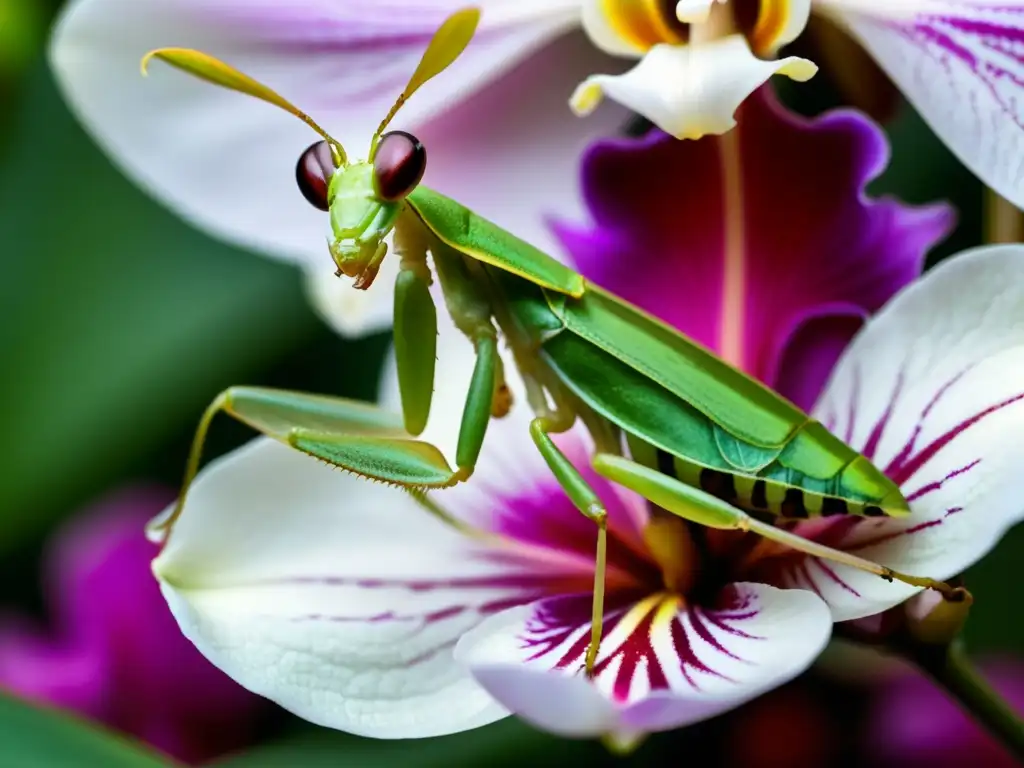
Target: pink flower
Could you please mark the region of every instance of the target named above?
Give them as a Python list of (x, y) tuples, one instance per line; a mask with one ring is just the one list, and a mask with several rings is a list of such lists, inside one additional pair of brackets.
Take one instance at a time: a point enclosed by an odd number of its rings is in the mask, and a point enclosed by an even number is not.
[[(977, 765), (989, 768), (1010, 768), (1019, 764), (949, 697), (926, 678), (908, 670), (892, 677), (880, 687), (870, 723), (868, 749), (876, 765), (909, 768), (952, 768), (968, 765)], [(994, 688), (1019, 712), (1024, 712), (1024, 666), (1018, 661), (1004, 658), (981, 665)]]
[(86, 510), (57, 534), (47, 559), (45, 586), (50, 596), (51, 630), (43, 629), (22, 618), (9, 616), (0, 627), (0, 686), (25, 697), (72, 710), (144, 740), (175, 757), (197, 763), (244, 745), (253, 737), (256, 719), (264, 705), (212, 666), (181, 636), (150, 575), (150, 561), (158, 549), (143, 536), (144, 522), (173, 497), (166, 491), (140, 487), (120, 491)]

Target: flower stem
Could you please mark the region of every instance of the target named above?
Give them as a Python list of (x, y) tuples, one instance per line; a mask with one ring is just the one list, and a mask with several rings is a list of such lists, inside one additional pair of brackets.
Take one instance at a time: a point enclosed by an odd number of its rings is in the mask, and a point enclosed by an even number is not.
[(985, 241), (989, 243), (1017, 243), (1024, 237), (1024, 214), (1014, 205), (990, 189), (985, 189), (984, 212)]
[(962, 642), (958, 640), (946, 646), (919, 646), (912, 655), (912, 660), (947, 692), (967, 712), (1015, 757), (1024, 763), (1024, 722), (1016, 712), (977, 672), (964, 651)]

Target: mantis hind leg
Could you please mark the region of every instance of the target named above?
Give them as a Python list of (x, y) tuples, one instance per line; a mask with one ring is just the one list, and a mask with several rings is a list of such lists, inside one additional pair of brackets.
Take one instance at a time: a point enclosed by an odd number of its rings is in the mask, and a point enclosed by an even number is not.
[(599, 453), (594, 457), (593, 466), (600, 475), (639, 494), (669, 512), (700, 525), (722, 530), (748, 531), (808, 555), (832, 561), (874, 574), (889, 581), (895, 580), (917, 587), (934, 589), (953, 599), (962, 598), (962, 591), (937, 580), (906, 575), (846, 552), (828, 547), (752, 517), (745, 512), (700, 489), (686, 484), (675, 478), (621, 456)]
[(232, 387), (219, 394), (204, 412), (194, 438), (178, 503), (171, 515), (159, 523), (158, 528), (168, 528), (181, 512), (189, 489), (197, 473), (202, 451), (211, 422), (218, 413), (225, 413), (278, 441), (335, 466), (368, 478), (416, 490), (445, 487), (455, 484), (459, 480), (439, 450), (429, 443), (409, 438), (403, 427), (402, 417), (360, 401), (260, 387)]
[(531, 421), (530, 432), (532, 439), (561, 486), (581, 513), (597, 525), (597, 543), (596, 548), (591, 629), (591, 641), (586, 653), (585, 661), (587, 673), (592, 673), (598, 654), (602, 634), (606, 564), (607, 558), (607, 511), (597, 494), (552, 440), (550, 434), (567, 431), (573, 423), (573, 418), (556, 414), (552, 416), (541, 416)]

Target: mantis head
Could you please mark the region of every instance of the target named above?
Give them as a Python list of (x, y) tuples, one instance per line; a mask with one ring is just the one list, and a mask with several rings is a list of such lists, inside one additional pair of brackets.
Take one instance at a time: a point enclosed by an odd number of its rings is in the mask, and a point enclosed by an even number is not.
[(151, 51), (142, 59), (142, 73), (146, 75), (149, 60), (158, 58), (201, 79), (257, 98), (279, 107), (307, 123), (322, 138), (301, 153), (296, 168), (296, 178), (300, 191), (310, 204), (330, 214), (329, 250), (336, 267), (336, 274), (354, 278), (354, 288), (365, 289), (371, 285), (387, 251), (386, 238), (393, 230), (406, 198), (418, 186), (426, 168), (426, 152), (421, 142), (409, 133), (385, 130), (395, 115), (413, 93), (456, 60), (472, 39), (481, 15), (478, 8), (466, 8), (452, 13), (436, 31), (408, 83), (373, 135), (367, 160), (351, 161), (342, 145), (305, 113), (266, 86), (211, 56), (191, 49), (164, 48)]

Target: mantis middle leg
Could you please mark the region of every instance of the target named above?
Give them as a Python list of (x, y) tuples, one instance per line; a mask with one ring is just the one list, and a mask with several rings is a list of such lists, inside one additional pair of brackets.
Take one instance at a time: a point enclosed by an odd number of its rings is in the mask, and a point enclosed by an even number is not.
[(557, 412), (536, 417), (530, 424), (531, 437), (560, 485), (580, 512), (596, 524), (597, 530), (591, 627), (591, 640), (586, 653), (585, 662), (587, 674), (592, 674), (598, 655), (603, 627), (605, 580), (607, 557), (607, 509), (595, 491), (552, 440), (551, 435), (566, 431), (572, 427), (575, 417), (569, 410), (563, 409)]

